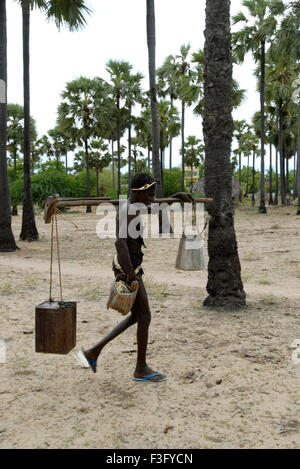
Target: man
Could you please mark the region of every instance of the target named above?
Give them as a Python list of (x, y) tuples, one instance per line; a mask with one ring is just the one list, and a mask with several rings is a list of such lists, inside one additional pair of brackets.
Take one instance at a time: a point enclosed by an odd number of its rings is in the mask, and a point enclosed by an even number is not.
[[(137, 323), (137, 361), (133, 379), (136, 381), (149, 381), (158, 383), (166, 380), (165, 376), (159, 372), (156, 372), (147, 365), (146, 360), (146, 354), (148, 342), (148, 332), (151, 319), (151, 314), (148, 301), (147, 293), (142, 279), (143, 271), (141, 266), (143, 257), (143, 253), (141, 249), (144, 244), (143, 239), (140, 235), (137, 237), (132, 237), (128, 231), (130, 224), (137, 216), (128, 214), (129, 209), (132, 204), (139, 204), (149, 205), (155, 201), (155, 185), (158, 181), (148, 174), (141, 173), (134, 176), (131, 183), (131, 194), (125, 206), (126, 230), (124, 236), (122, 213), (124, 214), (124, 209), (119, 207), (117, 215), (116, 232), (117, 239), (115, 244), (117, 252), (113, 262), (113, 269), (116, 279), (125, 281), (129, 286), (136, 280), (139, 286), (135, 302), (129, 315), (122, 321), (98, 343), (93, 347), (85, 351), (82, 347), (82, 352), (90, 367), (96, 373), (97, 360), (103, 348), (111, 341), (133, 324)], [(191, 194), (180, 192), (173, 195), (172, 198), (178, 198), (183, 202), (195, 202)], [(136, 227), (137, 231), (141, 228), (140, 223), (142, 218), (136, 218)]]

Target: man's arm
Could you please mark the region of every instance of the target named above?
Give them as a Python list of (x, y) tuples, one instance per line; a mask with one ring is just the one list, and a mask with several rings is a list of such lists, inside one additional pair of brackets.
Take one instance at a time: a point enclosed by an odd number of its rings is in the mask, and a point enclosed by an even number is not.
[(117, 254), (118, 260), (126, 275), (126, 283), (129, 284), (134, 280), (136, 280), (136, 275), (131, 261), (127, 242), (128, 230), (128, 225), (130, 221), (130, 217), (128, 217), (126, 208), (123, 209), (125, 211), (121, 210), (122, 213), (120, 217), (120, 211), (118, 212), (117, 217), (116, 235), (117, 239), (115, 243)]

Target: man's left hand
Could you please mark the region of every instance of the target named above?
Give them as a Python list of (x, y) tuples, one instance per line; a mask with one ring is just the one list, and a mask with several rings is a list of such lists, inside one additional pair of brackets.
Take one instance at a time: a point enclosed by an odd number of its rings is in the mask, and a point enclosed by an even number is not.
[(179, 192), (169, 197), (172, 198), (179, 198), (182, 202), (191, 203), (189, 202), (195, 203), (195, 199), (194, 198), (190, 193), (183, 192)]

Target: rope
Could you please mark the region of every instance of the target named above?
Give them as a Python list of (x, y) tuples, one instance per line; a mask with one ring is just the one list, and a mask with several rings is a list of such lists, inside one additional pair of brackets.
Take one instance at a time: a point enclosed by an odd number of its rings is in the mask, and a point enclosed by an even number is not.
[(53, 273), (53, 256), (54, 234), (54, 222), (55, 220), (56, 234), (57, 256), (59, 274), (60, 288), (60, 296), (61, 302), (63, 301), (62, 296), (62, 282), (61, 273), (60, 256), (59, 243), (58, 228), (57, 219), (57, 215), (56, 210), (53, 217), (52, 215), (51, 236), (51, 247), (50, 268), (50, 289), (49, 302), (53, 302), (52, 295)]
[(78, 228), (78, 226), (71, 220), (58, 208), (57, 209), (57, 213), (58, 213), (63, 216), (66, 220), (67, 221), (73, 225), (73, 227), (74, 225), (77, 230)]

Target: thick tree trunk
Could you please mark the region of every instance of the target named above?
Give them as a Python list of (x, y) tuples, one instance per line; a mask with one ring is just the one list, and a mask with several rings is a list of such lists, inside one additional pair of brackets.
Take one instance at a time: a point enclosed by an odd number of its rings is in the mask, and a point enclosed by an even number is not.
[(20, 237), (23, 240), (33, 241), (38, 239), (39, 235), (36, 227), (33, 202), (32, 198), (31, 185), (30, 162), (30, 80), (29, 57), (29, 49), (30, 13), (29, 1), (24, 1), (22, 4), (23, 28), (23, 63), (24, 71), (23, 69), (24, 77), (24, 195), (23, 206), (22, 227)]
[[(161, 179), (161, 174), (159, 153), (160, 145), (159, 124), (157, 102), (156, 77), (155, 54), (156, 43), (155, 38), (155, 17), (154, 0), (147, 0), (147, 36), (149, 71), (150, 94), (151, 106), (152, 139), (152, 166), (155, 178)], [(162, 197), (162, 184), (156, 184), (156, 197)]]
[(260, 187), (260, 198), (259, 213), (267, 213), (265, 202), (265, 176), (264, 157), (265, 135), (265, 113), (264, 109), (265, 91), (265, 42), (261, 40), (261, 73), (260, 90), (261, 112), (261, 164)]
[(272, 179), (272, 146), (271, 142), (269, 146), (270, 152), (270, 158), (269, 175), (269, 205), (273, 205), (273, 196)]
[(17, 248), (11, 227), (11, 204), (9, 184), (8, 180), (7, 159), (6, 149), (7, 139), (7, 41), (6, 18), (6, 0), (0, 0), (0, 252), (11, 252), (16, 250)]
[(210, 217), (208, 243), (208, 249), (209, 257), (207, 290), (209, 295), (204, 302), (205, 306), (230, 311), (245, 307), (245, 294), (241, 277), (241, 271), (234, 226), (234, 212), (232, 200), (232, 169), (230, 159), (233, 128), (232, 111), (232, 65), (230, 23), (230, 0), (207, 0), (206, 7), (205, 51), (204, 66), (204, 108), (203, 131), (205, 143), (205, 195), (214, 199), (213, 203), (209, 203), (207, 207)]
[(184, 140), (185, 134), (184, 136), (185, 118), (185, 106), (184, 101), (182, 101), (181, 118), (181, 150), (182, 154), (181, 163), (181, 190), (183, 193), (184, 189), (185, 169), (185, 155)]

